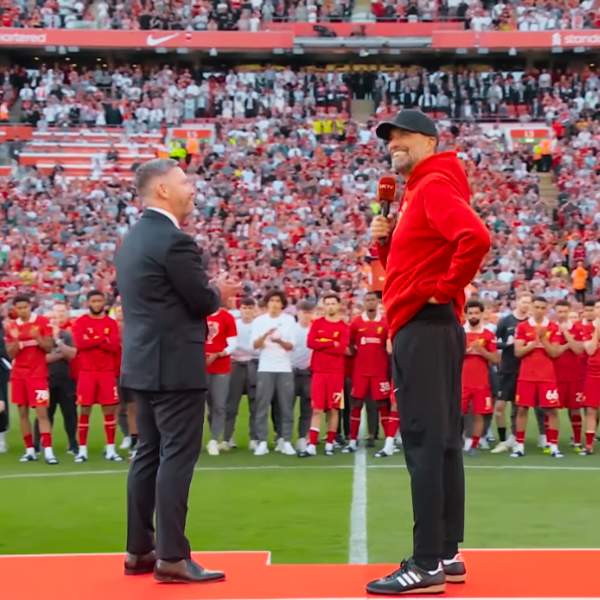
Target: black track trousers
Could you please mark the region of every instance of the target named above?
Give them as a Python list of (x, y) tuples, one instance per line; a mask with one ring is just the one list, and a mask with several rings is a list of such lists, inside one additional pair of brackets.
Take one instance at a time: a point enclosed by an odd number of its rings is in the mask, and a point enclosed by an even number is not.
[(395, 334), (393, 342), (393, 381), (401, 422), (401, 431), (407, 466), (410, 477), (414, 519), (413, 540), (415, 557), (442, 558), (444, 546), (452, 546), (463, 541), (464, 531), (465, 487), (461, 432), (461, 379), (465, 348), (465, 333), (455, 314), (451, 304), (445, 305), (426, 304), (417, 315)]

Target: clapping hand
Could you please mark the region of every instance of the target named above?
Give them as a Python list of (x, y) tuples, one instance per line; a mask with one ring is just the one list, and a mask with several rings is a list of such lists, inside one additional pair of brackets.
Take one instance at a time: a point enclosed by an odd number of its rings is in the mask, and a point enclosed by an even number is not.
[(223, 306), (228, 306), (231, 298), (234, 297), (242, 291), (242, 283), (237, 278), (231, 277), (225, 272), (219, 275), (214, 281), (214, 285), (218, 288), (221, 294), (221, 302)]

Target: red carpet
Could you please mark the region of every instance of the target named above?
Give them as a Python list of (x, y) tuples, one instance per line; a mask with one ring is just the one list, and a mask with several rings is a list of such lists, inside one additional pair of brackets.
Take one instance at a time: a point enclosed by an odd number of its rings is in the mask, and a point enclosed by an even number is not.
[[(389, 565), (269, 565), (267, 552), (250, 553), (197, 553), (196, 558), (205, 568), (226, 570), (227, 582), (198, 585), (172, 585), (156, 583), (151, 576), (125, 577), (122, 573), (123, 555), (0, 556), (0, 598), (8, 600), (292, 600), (333, 599), (354, 600), (365, 599), (365, 582), (387, 573), (393, 567)], [(551, 598), (574, 599), (600, 597), (600, 584), (596, 579), (596, 569), (600, 570), (600, 550), (528, 550), (490, 551), (464, 550), (468, 571), (468, 582), (463, 585), (447, 585), (445, 596), (455, 598)]]

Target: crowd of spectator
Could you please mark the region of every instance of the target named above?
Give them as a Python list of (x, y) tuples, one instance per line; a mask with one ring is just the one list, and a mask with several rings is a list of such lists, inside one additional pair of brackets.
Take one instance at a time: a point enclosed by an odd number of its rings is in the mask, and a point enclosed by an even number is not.
[[(348, 304), (360, 298), (370, 286), (372, 261), (367, 230), (373, 211), (378, 177), (389, 171), (387, 155), (372, 133), (372, 124), (349, 119), (346, 111), (351, 97), (373, 98), (379, 118), (404, 106), (419, 106), (428, 112), (427, 98), (444, 96), (474, 105), (499, 106), (505, 104), (541, 107), (535, 115), (553, 125), (552, 173), (559, 189), (559, 204), (552, 212), (541, 203), (534, 154), (530, 147), (512, 147), (497, 127), (483, 131), (472, 116), (461, 123), (441, 120), (440, 150), (458, 150), (471, 180), (474, 205), (493, 232), (492, 254), (477, 283), (484, 298), (507, 304), (520, 286), (558, 298), (573, 293), (570, 274), (580, 259), (589, 271), (589, 291), (600, 291), (600, 224), (599, 127), (595, 119), (599, 82), (596, 72), (504, 74), (470, 72), (428, 73), (418, 70), (335, 72), (266, 68), (260, 72), (200, 73), (166, 66), (146, 74), (133, 65), (110, 72), (103, 68), (79, 72), (43, 67), (37, 72), (15, 70), (4, 77), (5, 90), (19, 89), (25, 115), (38, 111), (37, 126), (123, 124), (125, 132), (156, 128), (192, 117), (216, 116), (216, 141), (191, 157), (189, 169), (198, 193), (195, 222), (188, 224), (199, 243), (210, 252), (212, 269), (228, 268), (245, 281), (247, 292), (260, 297), (268, 288), (281, 287), (293, 298), (317, 299), (321, 288), (336, 287)], [(90, 288), (113, 289), (115, 285), (111, 259), (120, 239), (139, 215), (140, 207), (130, 183), (117, 175), (108, 181), (70, 180), (57, 168), (50, 177), (30, 168), (0, 182), (3, 216), (1, 293), (6, 298), (17, 289), (31, 290), (47, 303), (66, 298), (77, 308)]]
[[(349, 21), (355, 8), (353, 0), (103, 0), (95, 2), (88, 0), (3, 0), (0, 4), (0, 27), (14, 27), (133, 30), (232, 30), (257, 31), (272, 22), (334, 22)], [(592, 29), (600, 26), (597, 0), (552, 0), (545, 2), (503, 0), (498, 2), (491, 0), (373, 0), (371, 6), (372, 18), (383, 22), (456, 21), (473, 30), (515, 30), (530, 31), (560, 29)]]
[(370, 99), (375, 103), (377, 116), (403, 108), (417, 107), (435, 117), (471, 122), (484, 119), (558, 122), (595, 119), (599, 116), (600, 94), (600, 79), (595, 69), (586, 69), (578, 73), (544, 70), (540, 72), (496, 72), (489, 70), (426, 71), (419, 67), (403, 68), (391, 66), (387, 70), (284, 68), (267, 66), (260, 71), (175, 68), (169, 65), (157, 66), (124, 65), (111, 70), (100, 64), (94, 69), (56, 65), (52, 67), (44, 65), (34, 71), (17, 68), (0, 76), (3, 97), (21, 99), (20, 122), (40, 127), (121, 125), (130, 130), (154, 130), (196, 119), (220, 117), (225, 119), (286, 117), (302, 119), (326, 112), (344, 119), (349, 115), (351, 99)]

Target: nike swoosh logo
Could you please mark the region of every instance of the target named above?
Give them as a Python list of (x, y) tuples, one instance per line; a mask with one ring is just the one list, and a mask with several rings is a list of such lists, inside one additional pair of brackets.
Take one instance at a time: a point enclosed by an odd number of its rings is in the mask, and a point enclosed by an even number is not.
[(153, 47), (157, 46), (165, 42), (175, 38), (179, 36), (179, 32), (175, 34), (173, 34), (157, 38), (155, 38), (151, 33), (147, 37), (147, 45)]

